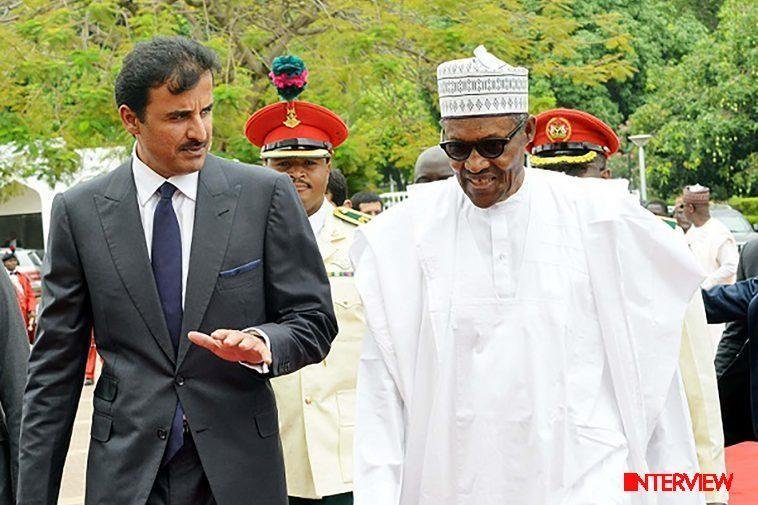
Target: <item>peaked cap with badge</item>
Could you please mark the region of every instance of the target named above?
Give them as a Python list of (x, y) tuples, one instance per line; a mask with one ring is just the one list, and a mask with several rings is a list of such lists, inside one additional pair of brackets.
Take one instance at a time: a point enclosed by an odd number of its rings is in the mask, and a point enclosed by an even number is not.
[(612, 128), (598, 118), (586, 112), (572, 109), (559, 108), (542, 112), (536, 116), (536, 130), (534, 139), (525, 147), (531, 155), (531, 165), (536, 167), (549, 169), (551, 165), (566, 164), (583, 164), (591, 161), (599, 155), (603, 155), (607, 158), (614, 154), (619, 148), (619, 140)]
[(325, 107), (296, 99), (307, 85), (308, 71), (300, 58), (293, 55), (278, 56), (274, 61), (269, 75), (283, 101), (262, 108), (254, 113), (247, 121), (245, 127), (245, 135), (252, 144), (261, 148), (261, 158), (266, 159), (291, 157), (314, 158), (328, 158), (332, 156), (333, 150), (348, 138), (348, 129), (343, 120), (336, 114)]

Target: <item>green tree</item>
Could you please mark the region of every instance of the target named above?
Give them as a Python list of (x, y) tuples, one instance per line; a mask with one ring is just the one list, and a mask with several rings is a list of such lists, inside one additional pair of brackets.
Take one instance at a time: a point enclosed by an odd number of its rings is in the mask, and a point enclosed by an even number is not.
[(697, 182), (711, 187), (717, 198), (725, 199), (730, 196), (758, 194), (758, 157), (756, 153), (758, 128), (756, 70), (758, 62), (758, 49), (755, 42), (755, 27), (758, 23), (758, 3), (725, 0), (719, 13), (720, 22), (716, 31), (700, 40), (680, 64), (670, 68), (656, 68), (649, 82), (649, 95), (645, 103), (632, 116), (631, 126), (636, 131), (654, 133), (655, 137), (647, 147), (650, 185), (659, 195), (668, 196), (680, 191), (683, 185)]
[(7, 13), (0, 21), (0, 49), (6, 56), (0, 63), (5, 84), (0, 91), (0, 144), (12, 144), (23, 156), (12, 168), (56, 180), (77, 167), (73, 148), (101, 146), (128, 146), (131, 142), (120, 126), (111, 94), (120, 61), (136, 42), (158, 34), (181, 34), (198, 39), (217, 50), (224, 65), (216, 83), (214, 119), (214, 152), (246, 161), (257, 162), (258, 153), (241, 135), (246, 117), (257, 108), (277, 99), (265, 76), (272, 58), (287, 51), (301, 55), (311, 69), (311, 82), (302, 98), (326, 105), (343, 115), (350, 127), (351, 137), (338, 152), (335, 162), (347, 175), (354, 190), (378, 184), (392, 176), (401, 186), (410, 173), (417, 154), (439, 140), (435, 71), (437, 63), (448, 59), (468, 57), (479, 42), (504, 59), (531, 68), (533, 82), (530, 107), (536, 111), (556, 105), (555, 81), (569, 90), (573, 85), (587, 90), (611, 82), (622, 82), (634, 74), (636, 68), (630, 60), (632, 35), (624, 28), (623, 17), (611, 12), (590, 18), (577, 16), (571, 0), (529, 2), (472, 0), (463, 11), (459, 2), (416, 0), (397, 2), (386, 0), (116, 0), (67, 2), (60, 0), (4, 0)]

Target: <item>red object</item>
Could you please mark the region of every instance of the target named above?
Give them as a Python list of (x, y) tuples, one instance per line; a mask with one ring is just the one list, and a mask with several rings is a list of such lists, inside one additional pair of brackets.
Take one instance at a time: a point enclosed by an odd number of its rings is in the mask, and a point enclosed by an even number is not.
[(96, 367), (96, 363), (98, 356), (95, 342), (94, 337), (91, 337), (91, 341), (90, 348), (88, 352), (88, 356), (85, 371), (85, 379), (94, 382), (95, 371)]
[(730, 493), (729, 505), (753, 505), (758, 503), (758, 481), (755, 476), (758, 475), (758, 443), (754, 442), (746, 442), (725, 448), (727, 472), (731, 472), (735, 475)]
[(616, 152), (619, 147), (619, 140), (612, 128), (596, 117), (588, 113), (579, 110), (558, 108), (539, 113), (536, 117), (536, 130), (534, 139), (526, 147), (527, 152), (534, 154), (532, 150), (536, 147), (550, 144), (569, 143), (586, 143), (603, 147), (605, 156), (608, 157)]
[(15, 272), (9, 274), (17, 277), (22, 287), (22, 292), (16, 291), (18, 302), (24, 321), (30, 343), (33, 343), (34, 337), (34, 328), (30, 326), (30, 319), (34, 316), (36, 309), (36, 298), (28, 276), (16, 270)]
[[(248, 120), (245, 127), (245, 135), (251, 143), (259, 147), (263, 147), (274, 142), (288, 139), (303, 138), (330, 143), (334, 149), (344, 142), (348, 135), (348, 129), (346, 125), (338, 115), (326, 108), (306, 101), (294, 101), (290, 102), (280, 102), (266, 106), (254, 113)], [(299, 121), (295, 127), (287, 126), (285, 122), (291, 125)], [(297, 121), (291, 121), (291, 115)]]

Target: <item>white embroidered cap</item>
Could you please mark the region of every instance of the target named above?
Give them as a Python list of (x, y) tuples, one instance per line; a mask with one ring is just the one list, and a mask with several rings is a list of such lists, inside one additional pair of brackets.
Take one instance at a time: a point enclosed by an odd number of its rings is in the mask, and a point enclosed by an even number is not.
[(528, 69), (521, 67), (512, 67), (490, 53), (481, 45), (475, 49), (473, 58), (455, 60), (442, 63), (437, 67), (437, 74), (440, 109), (442, 118), (528, 113)]

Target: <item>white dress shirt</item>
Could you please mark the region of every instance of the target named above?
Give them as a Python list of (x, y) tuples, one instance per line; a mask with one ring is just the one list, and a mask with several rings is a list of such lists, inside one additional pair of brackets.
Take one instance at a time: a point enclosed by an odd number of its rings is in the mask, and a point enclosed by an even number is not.
[(308, 217), (309, 223), (311, 226), (314, 236), (318, 238), (319, 234), (322, 230), (328, 216), (333, 211), (334, 207), (328, 200), (324, 199), (320, 208), (315, 213)]
[(167, 181), (174, 185), (177, 189), (172, 198), (172, 204), (178, 221), (181, 239), (182, 263), (182, 305), (184, 305), (186, 287), (193, 230), (199, 172), (174, 176), (166, 179), (152, 170), (138, 158), (135, 151), (133, 155), (132, 169), (137, 192), (138, 204), (148, 252), (151, 259), (152, 250), (153, 222), (155, 209), (160, 199), (158, 191), (162, 184)]
[[(184, 308), (185, 297), (191, 250), (199, 172), (173, 176), (166, 179), (150, 168), (136, 155), (136, 144), (132, 154), (132, 170), (137, 193), (138, 205), (149, 257), (152, 253), (153, 223), (155, 209), (161, 198), (158, 191), (163, 183), (168, 182), (174, 185), (177, 189), (172, 198), (172, 204), (179, 225), (181, 241), (182, 265), (182, 307)], [(256, 365), (240, 363), (261, 373), (268, 373), (268, 367), (265, 363)], [(242, 331), (254, 330), (259, 333), (270, 350), (270, 342), (268, 336), (258, 328), (249, 328)]]

